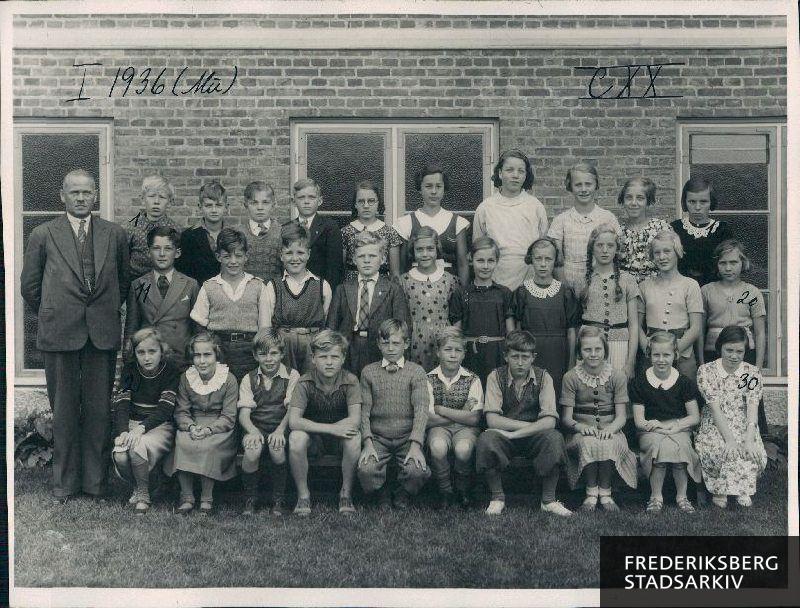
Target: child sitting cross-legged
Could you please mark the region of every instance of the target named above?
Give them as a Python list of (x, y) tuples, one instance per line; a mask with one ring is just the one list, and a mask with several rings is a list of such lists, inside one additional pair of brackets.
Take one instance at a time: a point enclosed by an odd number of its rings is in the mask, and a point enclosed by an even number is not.
[(430, 476), (422, 449), (424, 441), (430, 401), (428, 382), (423, 367), (404, 359), (404, 351), (409, 347), (408, 326), (404, 321), (389, 318), (380, 325), (378, 339), (382, 359), (365, 367), (361, 374), (362, 406), (361, 431), (364, 443), (358, 465), (358, 477), (366, 493), (380, 491), (379, 502), (381, 510), (391, 509), (390, 490), (387, 480), (387, 467), (393, 458), (399, 469), (397, 479), (400, 486), (394, 493), (394, 506), (399, 509), (407, 509), (409, 495), (416, 494)]
[(558, 418), (553, 382), (547, 371), (535, 366), (536, 340), (527, 330), (510, 332), (505, 342), (505, 357), (507, 365), (492, 371), (487, 380), (484, 408), (488, 429), (479, 436), (476, 451), (476, 472), (485, 476), (490, 495), (490, 502), (486, 511), (487, 515), (500, 515), (504, 509), (505, 503), (501, 474), (514, 455), (522, 454), (532, 458), (535, 473), (542, 478), (542, 491), (541, 510), (568, 517), (573, 513), (554, 497), (561, 467), (566, 463), (565, 443), (561, 433), (555, 428)]
[(253, 341), (253, 354), (258, 364), (257, 368), (251, 371), (242, 379), (239, 392), (238, 418), (244, 433), (242, 444), (244, 451), (242, 462), (242, 482), (246, 499), (242, 514), (249, 515), (255, 512), (258, 497), (259, 467), (265, 444), (268, 448), (271, 472), (273, 506), (272, 514), (276, 516), (282, 515), (287, 473), (286, 466), (286, 438), (288, 434), (288, 418), (287, 405), (300, 376), (297, 371), (286, 367), (282, 362), (286, 348), (283, 338), (279, 332), (269, 328), (258, 332)]
[(312, 367), (300, 379), (292, 397), (289, 412), (289, 423), (291, 430), (289, 438), (290, 467), (297, 490), (298, 498), (293, 514), (307, 517), (311, 512), (310, 493), (308, 483), (308, 454), (310, 446), (317, 453), (341, 453), (342, 486), (339, 497), (339, 513), (346, 514), (355, 512), (352, 500), (352, 487), (357, 463), (361, 449), (360, 421), (362, 397), (359, 382), (356, 376), (343, 368), (347, 347), (347, 340), (340, 334), (331, 330), (322, 330), (311, 339)]

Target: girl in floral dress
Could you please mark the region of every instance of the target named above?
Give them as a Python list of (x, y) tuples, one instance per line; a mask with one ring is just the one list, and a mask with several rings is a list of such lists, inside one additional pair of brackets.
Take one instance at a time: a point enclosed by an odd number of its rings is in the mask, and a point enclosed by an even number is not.
[(409, 241), (410, 253), (417, 265), (407, 272), (400, 279), (409, 307), (413, 324), (411, 335), (411, 349), (410, 360), (420, 364), (428, 373), (438, 364), (436, 343), (438, 331), (442, 328), (448, 326), (448, 306), (450, 298), (458, 283), (458, 279), (437, 263), (440, 247), (438, 235), (433, 228), (422, 226)]
[(767, 455), (758, 430), (757, 417), (758, 405), (762, 395), (763, 385), (760, 369), (744, 361), (749, 336), (741, 326), (727, 326), (717, 338), (717, 350), (720, 358), (699, 368), (697, 378), (698, 387), (706, 402), (702, 412), (700, 426), (695, 439), (695, 448), (699, 456), (706, 487), (713, 495), (712, 502), (720, 508), (726, 508), (729, 495), (734, 495), (739, 506), (750, 507), (756, 490), (756, 480), (766, 467)]
[(648, 178), (640, 177), (635, 177), (626, 181), (619, 194), (617, 200), (618, 204), (624, 208), (626, 215), (626, 219), (622, 225), (622, 236), (623, 248), (620, 254), (620, 267), (634, 277), (638, 283), (649, 277), (654, 276), (657, 272), (655, 265), (650, 258), (649, 251), (651, 241), (657, 233), (670, 227), (668, 222), (659, 218), (647, 218), (647, 208), (655, 204), (656, 200), (656, 184)]
[[(377, 217), (385, 214), (384, 203), (377, 185), (373, 181), (366, 180), (356, 183), (352, 214), (355, 219), (341, 229), (342, 236), (345, 271), (344, 280), (355, 279), (358, 273), (354, 261), (355, 237), (360, 233), (364, 231), (374, 232), (386, 241), (388, 247), (395, 247), (401, 244), (402, 240), (395, 231)], [(379, 270), (380, 274), (389, 275), (391, 260), (383, 263)], [(398, 273), (397, 269), (391, 268), (392, 273)]]

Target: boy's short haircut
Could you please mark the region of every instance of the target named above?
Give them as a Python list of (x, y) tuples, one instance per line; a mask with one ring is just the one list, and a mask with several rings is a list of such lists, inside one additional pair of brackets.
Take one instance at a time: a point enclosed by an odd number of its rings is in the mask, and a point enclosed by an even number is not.
[(226, 252), (230, 254), (234, 253), (236, 247), (241, 247), (246, 253), (248, 249), (246, 236), (240, 231), (232, 228), (223, 228), (218, 235), (216, 245), (216, 253), (219, 254)]
[(268, 353), (271, 348), (276, 348), (285, 354), (285, 342), (283, 337), (279, 331), (272, 327), (259, 330), (253, 338), (253, 354), (257, 355), (260, 353)]
[(310, 348), (313, 355), (331, 350), (333, 348), (339, 348), (342, 355), (346, 354), (348, 346), (348, 341), (344, 335), (336, 331), (330, 329), (326, 329), (317, 333), (312, 339), (310, 343)]
[(321, 189), (319, 185), (314, 179), (308, 178), (302, 178), (296, 181), (293, 186), (293, 192), (297, 193), (304, 189), (308, 187), (314, 187), (317, 193), (318, 198), (322, 196)]
[(354, 242), (354, 252), (357, 252), (358, 249), (364, 246), (373, 245), (379, 245), (380, 250), (382, 255), (385, 255), (387, 251), (387, 244), (385, 240), (374, 232), (365, 230), (356, 235)]
[(509, 333), (505, 340), (505, 348), (506, 352), (512, 350), (520, 352), (528, 352), (536, 355), (536, 339), (528, 330), (516, 330)]
[(551, 237), (547, 236), (543, 236), (536, 239), (529, 247), (523, 262), (529, 265), (533, 265), (533, 254), (535, 250), (548, 246), (552, 247), (555, 254), (554, 267), (562, 267), (564, 262), (555, 240)]
[(143, 179), (141, 188), (142, 196), (146, 195), (150, 191), (155, 191), (163, 189), (167, 191), (170, 202), (174, 200), (175, 196), (174, 188), (168, 180), (159, 174), (155, 174), (147, 176)]
[(219, 181), (215, 180), (202, 185), (199, 193), (199, 202), (202, 203), (205, 199), (209, 199), (226, 204), (227, 202), (227, 195), (225, 189)]
[(244, 198), (245, 204), (253, 199), (255, 193), (264, 191), (269, 193), (274, 200), (275, 195), (272, 186), (264, 181), (252, 181), (244, 188)]
[(281, 227), (281, 244), (282, 248), (287, 248), (297, 242), (301, 242), (307, 249), (309, 246), (309, 238), (308, 231), (303, 227), (298, 224), (290, 223)]
[(493, 249), (496, 257), (499, 261), (500, 255), (500, 250), (495, 240), (487, 236), (482, 236), (473, 241), (470, 247), (470, 256), (472, 256), (479, 251), (485, 249)]
[(466, 348), (466, 342), (462, 332), (459, 328), (452, 326), (448, 326), (441, 329), (436, 335), (436, 347), (437, 351), (441, 350), (448, 342), (457, 342), (462, 348)]
[(211, 344), (217, 358), (217, 362), (224, 363), (224, 356), (221, 347), (219, 338), (211, 331), (201, 331), (193, 336), (187, 341), (185, 349), (186, 360), (192, 362), (194, 354), (194, 348), (197, 343), (205, 342)]
[(404, 320), (391, 318), (385, 320), (379, 325), (379, 340), (388, 340), (392, 333), (401, 333), (404, 340), (408, 340), (409, 334), (409, 330), (408, 326)]
[(147, 246), (152, 248), (155, 237), (167, 237), (177, 250), (180, 246), (180, 235), (176, 229), (168, 226), (158, 226), (147, 232)]

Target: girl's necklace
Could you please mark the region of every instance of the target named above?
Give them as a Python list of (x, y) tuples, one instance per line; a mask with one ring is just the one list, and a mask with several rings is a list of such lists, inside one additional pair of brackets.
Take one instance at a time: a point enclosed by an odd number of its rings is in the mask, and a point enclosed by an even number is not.
[(741, 288), (741, 281), (739, 281), (734, 285), (730, 287), (726, 287), (724, 283), (720, 280), (720, 288), (726, 299), (728, 303), (733, 303), (735, 299), (737, 294)]

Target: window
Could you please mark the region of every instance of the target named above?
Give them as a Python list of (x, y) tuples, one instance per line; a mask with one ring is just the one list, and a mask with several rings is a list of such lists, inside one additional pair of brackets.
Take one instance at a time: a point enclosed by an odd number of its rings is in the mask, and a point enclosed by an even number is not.
[(679, 197), (683, 184), (692, 175), (700, 175), (712, 181), (718, 193), (718, 207), (711, 215), (728, 223), (735, 235), (745, 243), (753, 267), (743, 278), (763, 291), (767, 308), (767, 355), (765, 365), (767, 374), (780, 377), (787, 376), (786, 323), (785, 295), (782, 290), (786, 280), (785, 260), (786, 256), (786, 127), (784, 121), (771, 123), (755, 122), (700, 124), (680, 124), (677, 212), (681, 214)]
[(333, 122), (293, 122), (292, 127), (292, 180), (310, 176), (320, 184), (325, 198), (321, 213), (335, 217), (341, 226), (350, 221), (355, 182), (367, 179), (376, 182), (381, 190), (386, 209), (384, 220), (391, 225), (398, 217), (421, 206), (421, 198), (414, 185), (415, 173), (429, 162), (439, 162), (448, 173), (450, 185), (443, 206), (470, 218), (480, 202), (492, 193), (491, 172), (497, 156), (496, 121), (451, 122), (415, 120), (391, 122), (350, 120)]
[[(24, 249), (31, 231), (37, 226), (57, 217), (64, 212), (59, 193), (64, 175), (73, 169), (82, 168), (92, 173), (97, 178), (98, 202), (95, 212), (105, 219), (112, 219), (113, 207), (111, 200), (111, 125), (108, 121), (36, 120), (17, 119), (14, 124), (15, 207), (14, 235), (15, 277), (20, 277)], [(42, 355), (35, 347), (37, 327), (36, 315), (24, 306), (16, 281), (15, 306), (15, 345), (16, 361), (15, 368), (17, 384), (41, 384), (44, 380)]]

